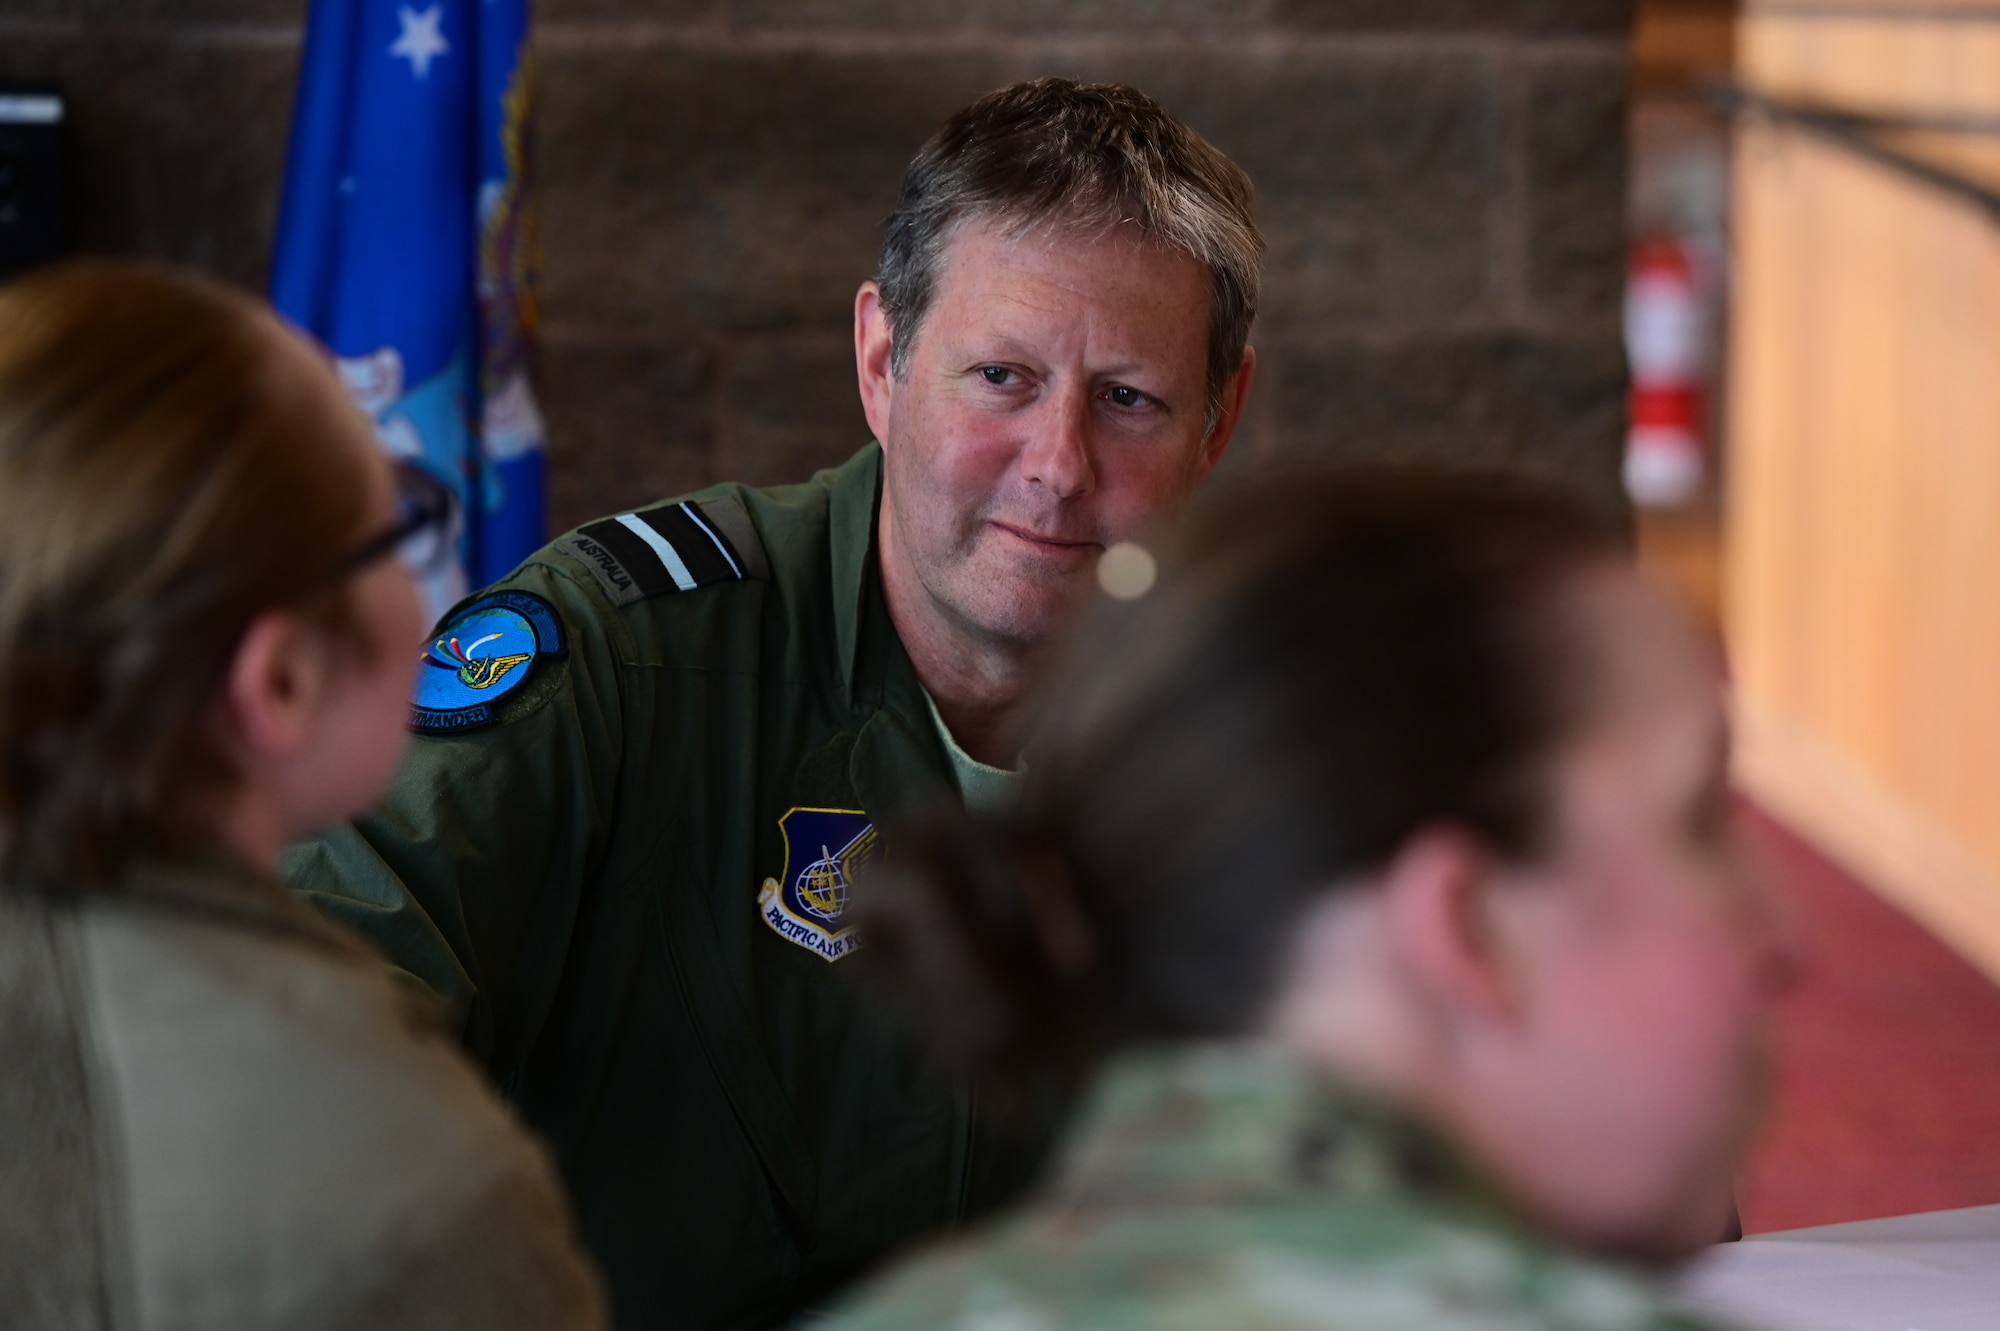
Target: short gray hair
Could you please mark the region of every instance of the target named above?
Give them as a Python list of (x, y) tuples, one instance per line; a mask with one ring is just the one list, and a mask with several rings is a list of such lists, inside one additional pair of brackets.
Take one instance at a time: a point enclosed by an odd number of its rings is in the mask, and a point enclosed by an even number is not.
[(1263, 241), (1251, 213), (1252, 185), (1242, 169), (1150, 97), (1128, 86), (1046, 78), (999, 88), (953, 115), (910, 163), (887, 228), (876, 277), (892, 338), (892, 371), (904, 375), (911, 348), (934, 299), (940, 255), (958, 224), (973, 218), (1010, 223), (1022, 234), (1049, 223), (1102, 232), (1130, 222), (1146, 237), (1188, 254), (1209, 269), (1212, 285), (1206, 388), (1207, 431), (1219, 421), (1225, 386), (1240, 365), (1258, 302)]

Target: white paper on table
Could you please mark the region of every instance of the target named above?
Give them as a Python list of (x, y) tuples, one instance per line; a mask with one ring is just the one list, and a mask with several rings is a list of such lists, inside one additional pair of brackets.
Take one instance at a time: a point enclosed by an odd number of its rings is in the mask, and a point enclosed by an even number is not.
[(1677, 1283), (1678, 1296), (1690, 1311), (1712, 1320), (1758, 1331), (2000, 1331), (2000, 1204), (1758, 1235), (1711, 1249), (1688, 1267)]

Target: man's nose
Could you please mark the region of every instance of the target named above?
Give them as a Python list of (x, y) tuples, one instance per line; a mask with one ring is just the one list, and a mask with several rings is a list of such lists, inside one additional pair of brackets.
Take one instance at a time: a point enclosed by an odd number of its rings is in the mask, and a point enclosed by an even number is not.
[(1048, 394), (1028, 425), (1030, 432), (1021, 452), (1021, 464), (1025, 478), (1044, 487), (1059, 499), (1071, 499), (1090, 492), (1096, 481), (1091, 455), (1092, 402), (1087, 387), (1079, 385)]

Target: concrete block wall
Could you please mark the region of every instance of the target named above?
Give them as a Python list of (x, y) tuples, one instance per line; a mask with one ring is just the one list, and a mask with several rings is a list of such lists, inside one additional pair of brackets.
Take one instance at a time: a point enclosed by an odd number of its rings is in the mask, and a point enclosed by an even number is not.
[[(1504, 460), (1568, 475), (1615, 505), (1624, 408), (1620, 332), (1630, 0), (542, 0), (536, 14), (544, 248), (545, 367), (555, 527), (714, 479), (785, 480), (845, 456), (867, 437), (853, 383), (849, 320), (907, 158), (950, 111), (990, 87), (1043, 73), (1129, 81), (1156, 95), (1250, 170), (1270, 247), (1264, 311), (1255, 334), (1262, 367), (1233, 467), (1304, 457), (1439, 456)], [(0, 0), (0, 79), (60, 80), (71, 94), (77, 247), (170, 257), (260, 286), (268, 260), (303, 14), (301, 0)]]

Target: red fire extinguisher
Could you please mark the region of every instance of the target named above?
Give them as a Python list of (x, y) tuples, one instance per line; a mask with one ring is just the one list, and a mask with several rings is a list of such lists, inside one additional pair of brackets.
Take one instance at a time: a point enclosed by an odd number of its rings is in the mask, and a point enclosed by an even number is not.
[(1704, 404), (1702, 380), (1707, 320), (1699, 269), (1687, 245), (1675, 238), (1652, 238), (1636, 244), (1631, 255), (1625, 305), (1625, 329), (1631, 383), (1624, 477), (1628, 493), (1640, 505), (1669, 506), (1685, 503), (1699, 493), (1705, 470), (1701, 431)]

